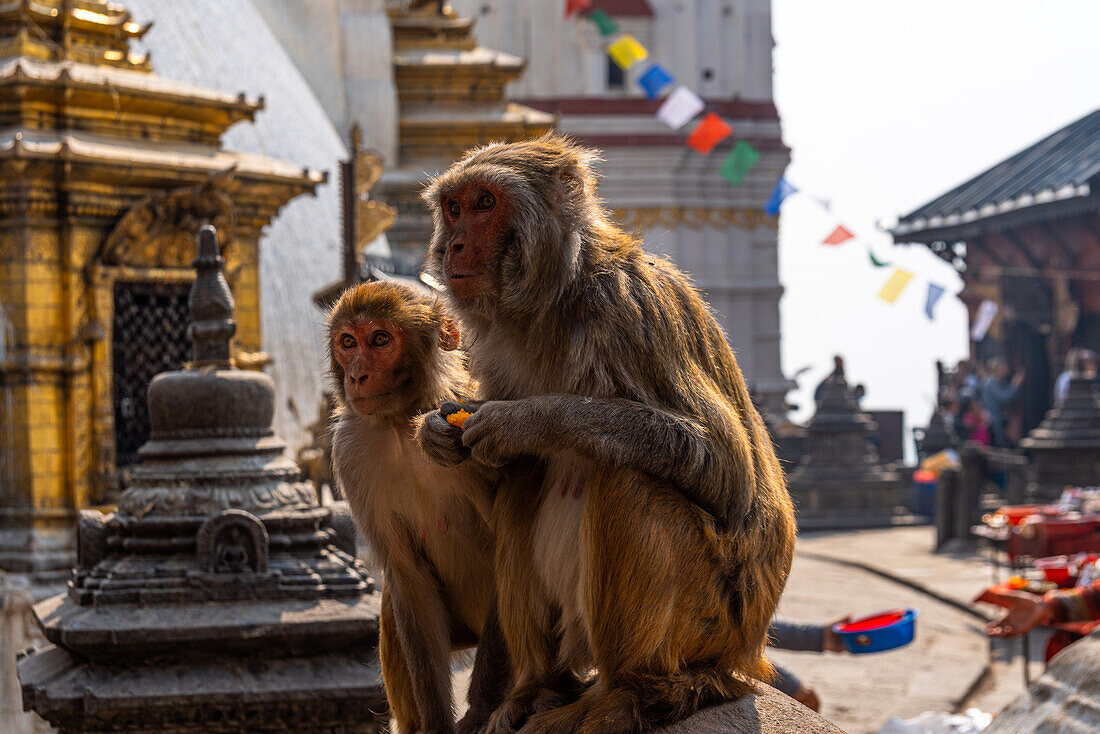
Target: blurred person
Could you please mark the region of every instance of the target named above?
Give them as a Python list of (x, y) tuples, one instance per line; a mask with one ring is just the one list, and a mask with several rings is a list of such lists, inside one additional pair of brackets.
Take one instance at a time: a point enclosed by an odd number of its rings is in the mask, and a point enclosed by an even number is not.
[(991, 446), (991, 435), (989, 427), (989, 416), (977, 399), (966, 401), (963, 414), (958, 422), (962, 429), (958, 432), (959, 438), (965, 442), (972, 442), (982, 446)]
[(1037, 626), (1063, 623), (1092, 621), (1100, 619), (1100, 578), (1085, 586), (1050, 591), (1043, 595), (1014, 590), (987, 590), (975, 600), (999, 605), (1007, 609), (1007, 613), (999, 619), (988, 623), (986, 632), (993, 637), (1015, 637), (1023, 634)]
[(844, 360), (841, 355), (835, 355), (833, 359), (834, 361), (834, 370), (823, 380), (819, 384), (815, 389), (814, 394), (815, 403), (819, 402), (825, 386), (832, 383), (845, 378), (845, 369)]
[(866, 387), (862, 384), (857, 384), (853, 390), (853, 395), (857, 408), (861, 408), (862, 401), (866, 393)]
[[(797, 651), (846, 653), (846, 649), (840, 635), (833, 631), (833, 625), (851, 622), (851, 615), (827, 624), (821, 625), (777, 618), (773, 620), (768, 632), (769, 644), (775, 648)], [(776, 665), (776, 675), (771, 683), (774, 687), (816, 712), (820, 710), (820, 700), (815, 689), (805, 683), (789, 669)]]
[(956, 367), (955, 378), (955, 383), (956, 393), (961, 401), (967, 399), (973, 400), (977, 398), (980, 388), (980, 379), (969, 360), (961, 360)]
[(1054, 387), (1054, 399), (1055, 405), (1062, 405), (1068, 392), (1069, 382), (1074, 375), (1079, 374), (1093, 381), (1097, 379), (1097, 355), (1090, 350), (1081, 348), (1071, 348), (1067, 353), (1065, 368), (1056, 379)]
[(1001, 447), (1009, 447), (1006, 434), (1007, 418), (1007, 407), (1016, 396), (1025, 376), (1024, 370), (1017, 370), (1010, 381), (1006, 382), (1010, 369), (1002, 357), (992, 357), (987, 364), (988, 374), (982, 382), (979, 395), (981, 404), (987, 414), (992, 446)]

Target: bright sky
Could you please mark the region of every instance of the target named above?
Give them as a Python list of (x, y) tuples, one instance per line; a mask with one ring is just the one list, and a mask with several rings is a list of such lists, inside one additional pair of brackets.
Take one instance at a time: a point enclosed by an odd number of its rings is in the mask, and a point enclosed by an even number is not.
[[(792, 417), (805, 420), (812, 411), (812, 389), (830, 371), (833, 353), (845, 355), (849, 382), (866, 384), (865, 408), (904, 408), (909, 425), (925, 424), (935, 395), (935, 359), (956, 360), (967, 353), (966, 311), (955, 297), (962, 284), (952, 269), (921, 246), (893, 247), (890, 235), (876, 230), (876, 220), (884, 224), (957, 185), (1013, 153), (1100, 106), (1100, 0), (840, 0), (773, 0), (775, 95), (787, 144), (793, 151), (787, 179), (804, 192), (832, 201), (831, 213), (805, 194), (795, 194), (783, 206), (780, 231), (780, 277), (786, 289), (781, 305), (783, 368), (788, 377), (804, 366), (813, 368), (799, 378), (800, 388), (788, 397), (801, 408)], [(893, 305), (875, 297), (892, 270), (871, 266), (868, 247), (879, 257), (914, 273), (914, 280)], [(930, 323), (923, 312), (929, 280), (947, 288)], [(858, 237), (836, 248), (819, 244), (841, 222)]]

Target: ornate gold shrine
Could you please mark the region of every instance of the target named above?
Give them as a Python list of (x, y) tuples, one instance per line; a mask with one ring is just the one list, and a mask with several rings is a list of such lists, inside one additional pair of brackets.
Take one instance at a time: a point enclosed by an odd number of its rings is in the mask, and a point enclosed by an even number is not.
[[(120, 344), (115, 331), (119, 294), (132, 296), (134, 312), (149, 317), (141, 297), (178, 299), (191, 279), (195, 237), (199, 226), (212, 222), (223, 236), (231, 286), (237, 298), (237, 350), (250, 365), (262, 364), (258, 253), (261, 230), (290, 198), (312, 191), (325, 177), (278, 160), (220, 150), (220, 137), (232, 123), (254, 119), (264, 100), (221, 93), (163, 79), (152, 72), (149, 59), (131, 54), (128, 44), (148, 31), (122, 7), (97, 0), (11, 0), (0, 3), (0, 568), (34, 571), (69, 565), (72, 520), (77, 509), (114, 500), (120, 476), (116, 456), (116, 377), (125, 364), (115, 364), (114, 355), (141, 344)], [(153, 313), (151, 333), (165, 339)]]

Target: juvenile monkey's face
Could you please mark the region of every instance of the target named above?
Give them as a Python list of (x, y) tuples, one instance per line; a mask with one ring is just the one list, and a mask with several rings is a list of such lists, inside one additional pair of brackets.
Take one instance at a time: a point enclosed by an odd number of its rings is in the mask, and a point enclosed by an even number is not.
[(499, 270), (499, 262), (507, 242), (512, 235), (509, 202), (506, 194), (493, 186), (475, 180), (467, 182), (458, 188), (441, 192), (440, 203), (446, 236), (442, 266), (450, 290), (458, 300), (464, 302), (482, 296), (491, 295), (495, 289), (495, 275)]
[(343, 386), (346, 403), (359, 414), (365, 416), (374, 415), (396, 407), (400, 399), (402, 374), (400, 367), (404, 344), (404, 335), (399, 326), (387, 319), (361, 318), (339, 324), (332, 331), (332, 353), (344, 372)]

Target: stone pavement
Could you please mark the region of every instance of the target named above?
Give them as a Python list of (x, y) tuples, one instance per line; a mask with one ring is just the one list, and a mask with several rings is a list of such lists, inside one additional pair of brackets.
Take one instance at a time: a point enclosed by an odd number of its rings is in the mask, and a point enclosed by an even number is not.
[[(933, 553), (935, 530), (925, 525), (884, 529), (806, 534), (799, 537), (792, 576), (779, 609), (783, 615), (807, 621), (826, 622), (850, 613), (858, 615), (896, 606), (913, 606), (920, 610), (915, 643), (899, 650), (864, 656), (774, 652), (773, 661), (790, 667), (819, 692), (824, 716), (852, 734), (877, 731), (890, 716), (912, 717), (926, 710), (959, 711), (972, 706), (995, 713), (1024, 692), (1020, 641), (990, 641), (983, 632), (984, 621), (997, 613), (991, 606), (972, 607), (970, 600), (995, 578), (992, 566), (983, 550), (960, 548), (953, 552)], [(1034, 634), (1030, 645), (1032, 679), (1040, 675), (1044, 637)]]

